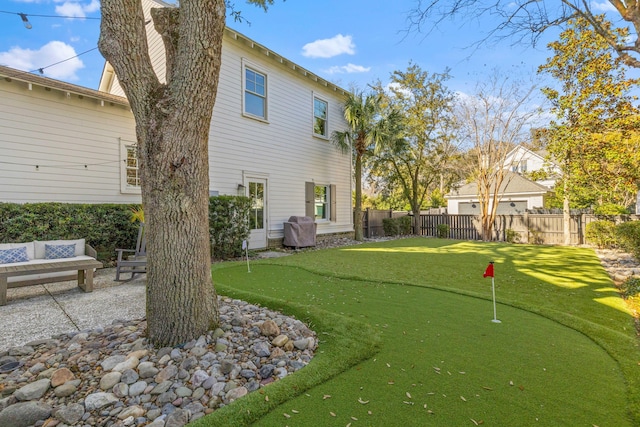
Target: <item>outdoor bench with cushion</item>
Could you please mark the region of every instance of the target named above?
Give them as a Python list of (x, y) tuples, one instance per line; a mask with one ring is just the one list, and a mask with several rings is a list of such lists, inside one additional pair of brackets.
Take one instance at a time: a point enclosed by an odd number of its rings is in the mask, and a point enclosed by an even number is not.
[(93, 278), (94, 270), (102, 267), (102, 263), (96, 260), (97, 253), (93, 248), (85, 243), (85, 238), (75, 240), (58, 240), (0, 244), (0, 305), (5, 305), (7, 301), (7, 288), (11, 288), (71, 280), (77, 278), (79, 287), (86, 292), (91, 292), (93, 288)]

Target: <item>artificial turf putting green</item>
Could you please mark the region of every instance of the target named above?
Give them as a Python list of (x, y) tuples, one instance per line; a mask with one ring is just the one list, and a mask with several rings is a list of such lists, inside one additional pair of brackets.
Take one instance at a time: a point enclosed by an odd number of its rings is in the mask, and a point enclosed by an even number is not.
[[(346, 317), (360, 322), (363, 337), (371, 333), (366, 326), (373, 327), (381, 337), (380, 351), (345, 371), (320, 381), (295, 384), (315, 362), (329, 366), (336, 352), (351, 351), (334, 344), (336, 337), (329, 334), (321, 344), (317, 358), (306, 368), (290, 378), (291, 395), (299, 395), (274, 408), (262, 419), (243, 418), (259, 425), (319, 426), (324, 425), (473, 425), (484, 421), (485, 425), (633, 425), (635, 402), (630, 386), (639, 382), (632, 366), (638, 359), (631, 317), (616, 299), (609, 281), (591, 250), (475, 243), (428, 239), (410, 239), (312, 252), (253, 265), (249, 275), (244, 265), (227, 265), (214, 271), (214, 279), (222, 294), (238, 292), (248, 299), (270, 297), (280, 300), (286, 313), (288, 304), (295, 304), (300, 317), (305, 317), (304, 306), (310, 307), (309, 320), (320, 319), (324, 310), (334, 323)], [(502, 324), (491, 323), (490, 279), (481, 279), (487, 260), (495, 260), (498, 301), (498, 316)], [(237, 407), (250, 413), (269, 395), (271, 385), (252, 398), (255, 403)], [(215, 421), (233, 421), (235, 403), (216, 415)], [(347, 334), (358, 334), (357, 322)], [(327, 349), (334, 355), (321, 353)]]

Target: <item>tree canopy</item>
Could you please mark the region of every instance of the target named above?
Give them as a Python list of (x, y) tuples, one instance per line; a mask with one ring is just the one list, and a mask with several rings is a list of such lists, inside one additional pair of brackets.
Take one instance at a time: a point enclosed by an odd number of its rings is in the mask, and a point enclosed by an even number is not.
[[(558, 40), (548, 45), (554, 54), (538, 71), (549, 74), (559, 82), (559, 89), (549, 87), (543, 88), (543, 92), (551, 102), (555, 118), (550, 125), (547, 148), (553, 159), (563, 168), (564, 197), (571, 197), (571, 207), (578, 208), (606, 204), (628, 206), (635, 198), (639, 173), (639, 112), (633, 104), (635, 100), (629, 93), (632, 87), (639, 82), (635, 79), (628, 79), (625, 74), (626, 68), (621, 57), (616, 58), (603, 38), (598, 37), (590, 22), (582, 17), (570, 20)], [(601, 16), (595, 16), (598, 26), (612, 38), (625, 39), (628, 35), (626, 29), (614, 28)]]

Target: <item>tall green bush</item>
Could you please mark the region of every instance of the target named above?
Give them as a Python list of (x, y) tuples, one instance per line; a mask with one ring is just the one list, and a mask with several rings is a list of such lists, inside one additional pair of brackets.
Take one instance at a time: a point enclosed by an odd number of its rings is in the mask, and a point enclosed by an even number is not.
[(612, 248), (616, 246), (616, 226), (614, 222), (609, 220), (599, 220), (586, 224), (586, 237), (588, 242), (595, 245), (600, 249), (607, 248)]
[(383, 229), (386, 236), (390, 236), (407, 235), (411, 234), (412, 230), (411, 216), (404, 216), (397, 218), (387, 218), (383, 219)]
[(209, 219), (210, 233), (212, 245), (212, 256), (216, 259), (225, 259), (242, 256), (242, 241), (249, 238), (250, 227), (249, 223), (251, 204), (251, 199), (243, 196), (216, 196), (210, 198), (209, 213)]
[(134, 248), (136, 242), (138, 226), (130, 221), (131, 209), (137, 205), (123, 204), (79, 204), (57, 203), (29, 203), (25, 204), (7, 203), (0, 203), (0, 243), (15, 243), (39, 240), (74, 239), (85, 238), (88, 243), (97, 250), (99, 260), (109, 263), (115, 259), (115, 248)]
[(621, 223), (616, 226), (616, 234), (618, 243), (623, 250), (632, 254), (638, 259), (640, 259), (640, 221), (629, 221)]

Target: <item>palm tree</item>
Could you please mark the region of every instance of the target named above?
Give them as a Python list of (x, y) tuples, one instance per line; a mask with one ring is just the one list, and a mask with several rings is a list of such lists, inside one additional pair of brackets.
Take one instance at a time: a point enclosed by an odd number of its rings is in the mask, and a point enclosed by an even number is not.
[(342, 132), (334, 131), (332, 135), (332, 142), (344, 152), (352, 152), (355, 158), (355, 216), (354, 223), (355, 239), (359, 241), (363, 240), (362, 217), (362, 161), (365, 154), (382, 139), (384, 122), (380, 117), (382, 96), (374, 93), (365, 94), (361, 91), (355, 89), (348, 97), (343, 108), (345, 119), (350, 129)]

